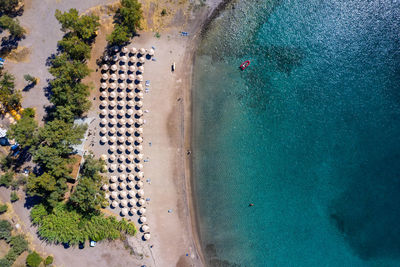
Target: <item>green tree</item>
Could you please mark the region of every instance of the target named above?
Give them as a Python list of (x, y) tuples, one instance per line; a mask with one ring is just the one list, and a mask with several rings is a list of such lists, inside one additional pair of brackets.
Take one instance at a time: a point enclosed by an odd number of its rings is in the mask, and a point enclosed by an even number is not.
[(0, 28), (7, 29), (10, 33), (11, 36), (19, 38), (23, 37), (26, 32), (24, 28), (20, 26), (20, 24), (18, 20), (17, 19), (13, 19), (5, 15), (4, 15), (0, 17)]
[(88, 75), (90, 71), (86, 64), (76, 60), (71, 60), (73, 61), (68, 60), (67, 54), (63, 53), (52, 60), (51, 63), (52, 65), (49, 71), (54, 77), (62, 79), (62, 82), (76, 83)]
[(120, 21), (122, 25), (128, 27), (129, 33), (133, 35), (136, 31), (138, 29), (140, 29), (141, 25), (141, 20), (143, 17), (141, 6), (141, 4), (137, 1), (139, 0), (121, 0), (121, 7), (118, 11), (117, 17)]
[(10, 194), (10, 200), (11, 202), (15, 202), (19, 200), (19, 198), (16, 192), (14, 191), (13, 190)]
[(128, 27), (117, 24), (115, 26), (114, 24), (114, 29), (111, 34), (107, 36), (107, 41), (112, 45), (122, 45), (126, 43), (130, 40), (130, 37), (128, 35)]
[(0, 214), (2, 214), (6, 212), (7, 212), (8, 208), (9, 207), (5, 204), (1, 204), (3, 205), (0, 205)]
[(1, 0), (0, 3), (0, 14), (9, 14), (15, 11), (15, 10), (18, 5), (19, 1), (17, 0)]
[(91, 58), (90, 57), (91, 47), (80, 39), (78, 36), (70, 35), (66, 35), (62, 40), (58, 42), (58, 44), (61, 48), (63, 52), (67, 53), (71, 59), (78, 60), (82, 60)]
[(16, 236), (12, 236), (9, 243), (12, 247), (12, 250), (16, 253), (14, 254), (19, 255), (21, 254), (28, 249), (28, 244), (23, 235), (17, 235)]
[(89, 41), (93, 39), (96, 35), (96, 31), (98, 30), (99, 25), (99, 17), (92, 15), (86, 15), (80, 16), (76, 9), (72, 8), (67, 12), (62, 13), (60, 10), (56, 10), (55, 16), (60, 23), (64, 32), (71, 32), (77, 34), (78, 37), (85, 41)]
[(10, 129), (7, 134), (10, 138), (14, 138), (22, 147), (32, 146), (36, 141), (36, 136), (38, 125), (35, 119), (35, 111), (31, 108), (26, 108), (22, 114), (22, 118), (15, 124), (11, 125)]
[(53, 263), (54, 259), (52, 256), (47, 256), (44, 262), (45, 266), (51, 265)]
[(32, 196), (36, 196), (45, 197), (49, 196), (51, 193), (57, 190), (56, 186), (57, 182), (55, 178), (47, 173), (45, 173), (41, 175), (36, 177), (35, 175), (30, 175), (28, 179), (27, 188), (27, 193)]
[(25, 74), (24, 77), (25, 80), (30, 83), (35, 84), (36, 84), (37, 80), (35, 77), (29, 74)]
[(0, 73), (0, 102), (5, 106), (6, 110), (18, 108), (20, 105), (22, 97), (20, 92), (15, 89), (14, 79), (15, 80), (14, 76), (8, 73), (9, 72)]
[(7, 241), (5, 242), (9, 242), (10, 238), (11, 240), (11, 235), (12, 227), (8, 220), (0, 220), (0, 239), (3, 239)]
[(7, 172), (2, 175), (1, 174), (0, 181), (0, 186), (4, 186), (8, 188), (10, 185), (12, 181), (14, 176), (14, 172), (10, 171), (8, 172)]
[(33, 251), (27, 256), (26, 261), (26, 265), (29, 267), (38, 267), (43, 260), (42, 258), (37, 252)]

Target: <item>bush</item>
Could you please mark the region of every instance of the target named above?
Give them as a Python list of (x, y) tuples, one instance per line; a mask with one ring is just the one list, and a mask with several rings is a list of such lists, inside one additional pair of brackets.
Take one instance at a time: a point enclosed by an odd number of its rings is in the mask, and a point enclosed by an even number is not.
[(165, 16), (167, 13), (166, 9), (164, 8), (161, 13), (161, 16)]
[(14, 191), (12, 191), (10, 195), (10, 198), (11, 202), (15, 202), (19, 200), (19, 198), (16, 192)]
[(39, 254), (37, 252), (33, 251), (27, 256), (26, 261), (26, 265), (30, 267), (38, 267), (43, 260)]
[(9, 243), (12, 247), (12, 250), (16, 253), (14, 254), (19, 255), (21, 254), (28, 249), (28, 244), (27, 242), (22, 235), (18, 235), (16, 236), (12, 236)]
[(47, 266), (52, 264), (54, 260), (55, 259), (51, 256), (50, 256), (46, 257), (46, 258), (44, 262), (45, 265)]
[(0, 214), (4, 213), (8, 210), (8, 206), (5, 204), (1, 205), (0, 206)]
[(10, 171), (11, 172), (8, 172), (4, 174), (0, 177), (0, 186), (4, 186), (8, 188), (10, 185), (13, 179), (14, 173)]
[(18, 20), (16, 18), (15, 20), (5, 15), (0, 17), (0, 28), (6, 29), (10, 32), (11, 36), (19, 38), (23, 37), (25, 33), (26, 32), (24, 28), (21, 27)]
[(0, 239), (3, 239), (7, 241), (8, 243), (11, 238), (11, 233), (12, 227), (10, 223), (6, 220), (0, 220)]

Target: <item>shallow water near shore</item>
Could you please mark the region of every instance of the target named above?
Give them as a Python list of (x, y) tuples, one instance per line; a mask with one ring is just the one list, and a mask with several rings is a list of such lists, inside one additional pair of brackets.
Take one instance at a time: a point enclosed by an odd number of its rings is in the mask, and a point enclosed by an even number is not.
[[(201, 242), (209, 266), (400, 266), (400, 54), (399, 50), (400, 22), (400, 5), (394, 1), (266, 1), (246, 0), (230, 5), (210, 26), (196, 54), (194, 70), (194, 151), (194, 181)], [(245, 60), (251, 60), (251, 65), (244, 71), (239, 71), (238, 66)]]

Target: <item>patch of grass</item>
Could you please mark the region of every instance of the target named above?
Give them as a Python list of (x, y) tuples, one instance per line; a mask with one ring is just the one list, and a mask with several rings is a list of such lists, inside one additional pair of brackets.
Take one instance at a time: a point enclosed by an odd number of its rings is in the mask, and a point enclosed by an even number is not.
[(162, 35), (158, 32), (156, 32), (154, 36), (157, 38), (160, 38), (161, 36)]

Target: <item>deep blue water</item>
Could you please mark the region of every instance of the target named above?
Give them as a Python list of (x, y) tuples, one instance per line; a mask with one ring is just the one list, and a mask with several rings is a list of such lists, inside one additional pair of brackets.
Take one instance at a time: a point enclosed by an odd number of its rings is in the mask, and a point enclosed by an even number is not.
[[(400, 266), (400, 1), (334, 0), (330, 1), (310, 0), (284, 1), (239, 0), (230, 5), (209, 27), (196, 55), (194, 85), (194, 172), (201, 241), (209, 266)], [(248, 58), (252, 64), (242, 73), (237, 67)]]

